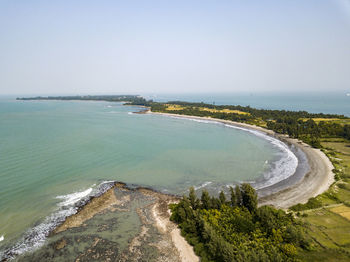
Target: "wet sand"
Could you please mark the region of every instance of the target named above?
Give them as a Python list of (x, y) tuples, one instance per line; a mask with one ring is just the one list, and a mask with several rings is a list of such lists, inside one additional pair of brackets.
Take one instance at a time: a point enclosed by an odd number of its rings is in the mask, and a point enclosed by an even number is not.
[(201, 117), (184, 115), (165, 113), (152, 112), (148, 111), (148, 113), (174, 117), (193, 119), (214, 121), (230, 125), (259, 131), (276, 138), (287, 144), (292, 145), (300, 149), (306, 156), (310, 170), (304, 174), (301, 179), (286, 179), (285, 183), (291, 183), (286, 185), (280, 191), (276, 184), (263, 189), (264, 193), (264, 196), (259, 198), (259, 205), (272, 205), (278, 208), (286, 209), (289, 207), (299, 203), (306, 203), (309, 198), (317, 196), (327, 190), (334, 181), (333, 165), (326, 155), (321, 150), (313, 148), (299, 140), (291, 138), (285, 135), (278, 134), (271, 130), (249, 124), (225, 120), (206, 117)]

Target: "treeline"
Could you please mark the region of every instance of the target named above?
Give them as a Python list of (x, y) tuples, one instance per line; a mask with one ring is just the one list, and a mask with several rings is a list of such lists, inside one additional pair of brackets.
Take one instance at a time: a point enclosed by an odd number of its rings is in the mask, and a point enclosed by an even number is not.
[(183, 235), (190, 244), (194, 246), (194, 251), (201, 257), (201, 261), (295, 261), (297, 256), (297, 249), (309, 249), (309, 243), (305, 238), (300, 224), (292, 215), (268, 206), (257, 208), (257, 196), (255, 190), (248, 184), (243, 184), (230, 189), (231, 194), (230, 199), (226, 199), (225, 193), (221, 192), (218, 198), (210, 196), (207, 191), (203, 191), (200, 200), (192, 187), (188, 197), (184, 196), (178, 204), (171, 205), (172, 214), (170, 219), (177, 223), (181, 229)]
[(321, 121), (318, 124), (311, 118), (305, 121), (300, 119), (296, 119), (291, 117), (281, 117), (273, 121), (267, 121), (267, 128), (272, 130), (278, 133), (287, 134), (291, 137), (300, 139), (314, 147), (321, 147), (320, 142), (320, 138), (341, 137), (346, 139), (350, 139), (350, 125), (343, 125), (336, 123)]
[(151, 110), (154, 112), (164, 112), (178, 114), (196, 116), (205, 117), (209, 117), (221, 119), (234, 121), (243, 122), (251, 120), (255, 120), (253, 119), (255, 118), (248, 114), (227, 113), (221, 112), (213, 112), (202, 110), (196, 107), (184, 107), (184, 109), (180, 110), (166, 110), (167, 106), (164, 104), (156, 103), (152, 103), (151, 106)]
[(17, 100), (77, 100), (98, 101), (119, 102), (125, 101), (124, 102), (134, 103), (132, 104), (138, 104), (147, 103), (147, 100), (140, 96), (134, 95), (94, 95), (92, 96), (88, 95), (86, 96), (49, 96), (45, 97), (39, 96), (35, 97), (23, 98), (17, 98)]
[[(168, 104), (174, 104), (184, 107), (180, 110), (167, 110), (166, 104), (162, 103), (156, 103), (152, 102), (148, 104), (153, 112), (163, 112), (204, 117), (209, 117), (240, 122), (245, 122), (259, 125), (261, 120), (265, 122), (267, 128), (282, 134), (287, 134), (292, 137), (300, 139), (314, 147), (321, 147), (320, 142), (320, 138), (331, 137), (339, 137), (347, 139), (350, 139), (350, 125), (343, 125), (338, 123), (322, 121), (317, 123), (311, 118), (329, 118), (348, 119), (343, 115), (317, 113), (309, 113), (305, 111), (267, 110), (241, 106), (232, 106), (228, 105), (222, 106), (218, 106), (202, 103), (192, 103), (176, 101), (166, 103)], [(205, 111), (199, 109), (203, 107), (220, 110), (226, 109), (237, 110), (250, 114), (243, 114)]]
[(251, 114), (255, 118), (260, 118), (266, 120), (276, 119), (282, 116), (287, 116), (298, 119), (301, 118), (347, 118), (343, 115), (330, 114), (318, 113), (309, 113), (305, 111), (299, 111), (277, 110), (259, 109), (253, 108), (249, 106), (231, 105), (217, 105), (202, 103), (195, 103), (179, 101), (171, 101), (166, 104), (174, 104), (186, 107), (207, 107), (207, 108), (220, 110), (224, 109), (237, 110)]

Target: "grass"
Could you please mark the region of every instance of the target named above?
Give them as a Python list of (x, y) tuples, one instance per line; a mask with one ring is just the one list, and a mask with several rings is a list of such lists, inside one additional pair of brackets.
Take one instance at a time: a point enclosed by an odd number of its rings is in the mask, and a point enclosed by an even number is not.
[[(344, 125), (346, 124), (350, 124), (350, 119), (333, 118), (311, 118), (317, 123), (318, 123), (322, 121), (327, 122), (337, 123), (340, 124)], [(310, 118), (302, 118), (303, 121), (306, 121)]]
[(168, 111), (173, 111), (182, 110), (186, 108), (184, 107), (179, 105), (173, 104), (166, 104), (167, 108), (165, 109)]
[(349, 220), (350, 220), (350, 207), (342, 205), (340, 206), (338, 206), (330, 209), (331, 212), (338, 214), (343, 217)]
[(300, 251), (300, 259), (303, 261), (350, 261), (350, 172), (350, 142), (342, 139), (324, 139), (322, 143), (324, 153), (329, 157), (335, 167), (335, 171), (338, 175), (338, 180), (332, 185), (328, 191), (316, 197), (316, 200), (323, 206), (319, 208), (301, 211), (301, 217), (306, 226), (306, 233), (312, 239), (313, 245), (313, 251)]
[(221, 110), (211, 108), (203, 107), (202, 107), (197, 108), (201, 111), (206, 111), (214, 113), (220, 112), (221, 113), (233, 113), (237, 114), (250, 115), (250, 113), (241, 111), (239, 110), (223, 109), (219, 109)]
[[(316, 261), (349, 261), (350, 257), (350, 220), (347, 219), (332, 211), (335, 208), (324, 208), (320, 209), (311, 211), (313, 212), (308, 212), (308, 216), (302, 218), (306, 225), (307, 231), (307, 235), (312, 238), (313, 246), (313, 251), (301, 251), (300, 255), (303, 261), (312, 261), (317, 257)], [(336, 256), (337, 260), (331, 260), (335, 258)], [(316, 256), (320, 253), (320, 257)]]
[[(197, 109), (201, 111), (207, 111), (213, 113), (224, 113), (229, 114), (231, 113), (243, 115), (250, 115), (250, 113), (241, 111), (239, 110), (223, 109), (219, 109), (203, 107), (198, 107), (194, 108)], [(175, 104), (166, 104), (167, 107), (166, 108), (167, 111), (178, 111), (186, 109), (188, 107)]]

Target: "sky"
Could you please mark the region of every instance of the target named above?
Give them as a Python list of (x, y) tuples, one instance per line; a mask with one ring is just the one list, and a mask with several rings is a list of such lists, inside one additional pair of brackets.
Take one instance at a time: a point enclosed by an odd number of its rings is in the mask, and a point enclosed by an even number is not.
[(277, 0), (223, 1), (205, 0), (141, 1), (127, 0), (123, 1), (57, 0), (44, 1), (24, 0), (0, 0), (0, 94), (105, 94), (180, 93), (241, 92), (350, 91), (350, 0), (306, 0), (283, 1)]

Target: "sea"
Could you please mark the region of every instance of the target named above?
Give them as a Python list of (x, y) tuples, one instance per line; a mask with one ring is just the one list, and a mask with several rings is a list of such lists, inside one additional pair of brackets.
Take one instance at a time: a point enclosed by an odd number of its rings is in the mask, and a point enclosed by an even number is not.
[[(108, 189), (114, 180), (124, 182), (131, 186), (145, 186), (162, 192), (181, 195), (187, 193), (190, 186), (194, 186), (197, 190), (206, 189), (214, 193), (235, 184), (246, 181), (254, 183), (259, 188), (277, 183), (291, 176), (297, 168), (298, 160), (290, 148), (281, 142), (256, 131), (234, 127), (213, 121), (194, 120), (151, 114), (134, 114), (143, 109), (136, 106), (127, 106), (120, 103), (85, 101), (19, 101), (10, 96), (0, 98), (0, 260), (6, 258), (6, 254), (21, 254), (43, 245), (50, 231), (68, 216), (75, 213), (80, 205), (90, 197), (100, 194)], [(350, 116), (350, 97), (345, 94), (322, 96), (318, 94), (303, 96), (274, 96), (246, 94), (242, 95), (226, 94), (143, 94), (147, 98), (159, 101), (180, 100), (221, 104), (237, 104), (270, 109), (302, 110), (317, 112), (342, 114)]]

